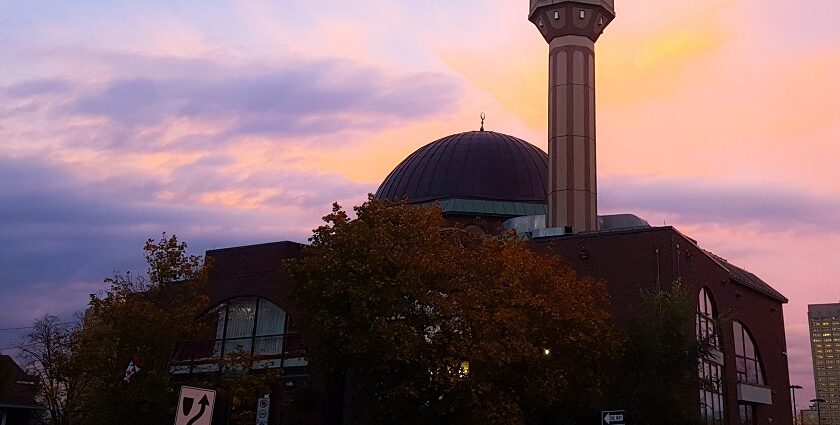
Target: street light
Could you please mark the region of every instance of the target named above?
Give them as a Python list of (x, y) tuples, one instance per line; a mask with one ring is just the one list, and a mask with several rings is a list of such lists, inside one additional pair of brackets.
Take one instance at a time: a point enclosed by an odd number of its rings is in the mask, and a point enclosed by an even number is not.
[(821, 422), (821, 416), (820, 403), (824, 403), (827, 401), (825, 400), (820, 398), (816, 398), (809, 401), (816, 404), (818, 416), (818, 425), (822, 425)]
[(791, 396), (793, 400), (793, 407), (794, 425), (798, 422), (797, 419), (796, 399), (795, 392), (798, 389), (803, 389), (803, 387), (798, 385), (790, 385)]

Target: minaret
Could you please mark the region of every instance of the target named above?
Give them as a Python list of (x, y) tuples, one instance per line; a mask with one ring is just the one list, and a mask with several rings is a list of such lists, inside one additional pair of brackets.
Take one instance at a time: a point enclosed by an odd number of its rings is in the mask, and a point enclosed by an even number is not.
[(615, 17), (614, 0), (530, 0), (529, 20), (534, 23), (549, 44), (549, 129), (548, 133), (549, 183), (547, 228), (564, 228), (568, 234), (598, 229), (596, 153), (594, 44), (605, 28)]

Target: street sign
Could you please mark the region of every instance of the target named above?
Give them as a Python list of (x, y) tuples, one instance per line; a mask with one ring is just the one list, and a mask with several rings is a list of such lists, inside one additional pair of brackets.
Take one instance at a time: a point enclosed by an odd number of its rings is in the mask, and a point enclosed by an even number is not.
[(212, 421), (213, 410), (216, 394), (215, 390), (210, 390), (186, 386), (182, 386), (180, 392), (178, 407), (176, 412), (175, 425), (210, 425)]
[(257, 405), (256, 425), (268, 425), (268, 421), (270, 402), (270, 395), (266, 394), (258, 400)]
[(601, 425), (625, 425), (625, 410), (615, 410), (613, 411), (603, 411), (601, 414), (601, 418), (602, 420)]

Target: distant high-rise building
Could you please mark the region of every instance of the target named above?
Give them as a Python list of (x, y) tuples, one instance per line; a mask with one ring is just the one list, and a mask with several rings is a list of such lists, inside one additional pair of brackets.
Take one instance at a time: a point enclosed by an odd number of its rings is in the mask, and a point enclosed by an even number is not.
[(820, 404), (821, 425), (840, 425), (840, 303), (834, 304), (817, 304), (808, 306), (811, 347), (813, 359), (815, 387), (817, 398), (827, 401)]

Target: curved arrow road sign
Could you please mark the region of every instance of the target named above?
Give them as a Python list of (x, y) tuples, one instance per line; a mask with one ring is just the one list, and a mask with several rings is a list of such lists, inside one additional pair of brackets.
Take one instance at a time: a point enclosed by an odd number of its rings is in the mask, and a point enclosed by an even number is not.
[(175, 425), (210, 425), (212, 421), (214, 402), (215, 402), (216, 392), (212, 390), (183, 386), (180, 391), (179, 402), (176, 412)]

